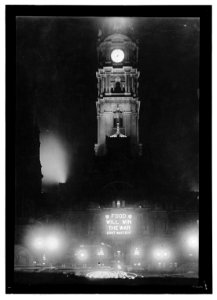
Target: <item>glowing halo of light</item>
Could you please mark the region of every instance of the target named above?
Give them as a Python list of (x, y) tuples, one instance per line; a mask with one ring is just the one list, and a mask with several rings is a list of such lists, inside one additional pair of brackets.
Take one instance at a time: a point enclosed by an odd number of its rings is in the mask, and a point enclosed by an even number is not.
[(192, 236), (188, 236), (187, 241), (186, 239), (187, 246), (191, 249), (198, 249), (198, 239), (196, 235), (190, 235)]
[(48, 236), (46, 240), (46, 248), (50, 251), (54, 251), (58, 249), (59, 247), (59, 241), (57, 237), (55, 236)]
[(50, 225), (37, 224), (37, 225), (30, 227), (27, 231), (25, 236), (24, 237), (24, 242), (27, 247), (37, 256), (38, 255), (47, 254), (45, 255), (49, 258), (54, 258), (61, 257), (64, 253), (68, 246), (67, 238), (64, 231), (58, 226), (54, 224)]
[(33, 238), (32, 243), (32, 247), (36, 250), (42, 250), (44, 247), (44, 241), (42, 237), (35, 236), (37, 237)]

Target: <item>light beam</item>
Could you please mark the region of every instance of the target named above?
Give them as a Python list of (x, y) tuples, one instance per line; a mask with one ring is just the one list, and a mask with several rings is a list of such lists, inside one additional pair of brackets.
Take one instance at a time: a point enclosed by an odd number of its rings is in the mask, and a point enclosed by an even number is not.
[(41, 141), (40, 152), (40, 162), (41, 160), (43, 178), (42, 181), (43, 185), (53, 185), (61, 183), (65, 183), (69, 174), (70, 158), (66, 144), (61, 138), (51, 132), (47, 131), (47, 132), (41, 134), (40, 141)]

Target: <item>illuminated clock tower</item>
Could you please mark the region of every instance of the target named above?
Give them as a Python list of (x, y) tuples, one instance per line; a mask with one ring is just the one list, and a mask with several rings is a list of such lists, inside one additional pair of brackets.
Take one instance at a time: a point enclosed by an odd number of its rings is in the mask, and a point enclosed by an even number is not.
[(109, 144), (120, 143), (128, 141), (130, 152), (132, 156), (138, 156), (142, 154), (142, 146), (139, 142), (139, 118), (140, 102), (138, 96), (138, 81), (140, 73), (137, 69), (138, 57), (138, 44), (126, 35), (121, 33), (117, 30), (111, 34), (104, 37), (100, 30), (98, 37), (98, 45), (97, 49), (98, 57), (98, 65), (99, 67), (96, 76), (98, 81), (97, 85), (98, 89), (98, 98), (96, 103), (97, 117), (97, 144), (95, 144), (95, 152), (96, 156), (105, 156), (108, 152)]

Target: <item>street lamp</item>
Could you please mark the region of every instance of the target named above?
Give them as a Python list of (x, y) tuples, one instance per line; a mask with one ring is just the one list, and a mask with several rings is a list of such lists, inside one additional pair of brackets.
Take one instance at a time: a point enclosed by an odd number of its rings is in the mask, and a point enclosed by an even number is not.
[(194, 230), (189, 230), (191, 231), (185, 232), (184, 239), (183, 237), (184, 243), (185, 251), (187, 251), (189, 256), (196, 256), (197, 258), (199, 247), (199, 238), (198, 231)]
[(157, 262), (160, 267), (162, 263), (167, 263), (172, 257), (172, 251), (169, 247), (162, 245), (156, 245), (152, 250), (152, 256), (155, 262)]
[(97, 255), (100, 256), (104, 256), (104, 252), (102, 248), (101, 248), (97, 251)]
[(196, 250), (198, 249), (198, 238), (196, 234), (188, 236), (187, 240), (186, 243), (187, 241), (187, 246), (189, 249)]
[(67, 244), (67, 240), (65, 234), (56, 226), (35, 226), (35, 227), (31, 229), (25, 237), (25, 242), (27, 246), (35, 255), (40, 261), (43, 265), (45, 265), (48, 259), (51, 263), (51, 259), (55, 259), (55, 260), (63, 254)]
[(88, 251), (84, 248), (77, 250), (77, 252), (75, 254), (76, 257), (79, 261), (84, 262), (88, 259)]
[(135, 256), (139, 256), (140, 254), (140, 252), (138, 248), (135, 248), (134, 253)]

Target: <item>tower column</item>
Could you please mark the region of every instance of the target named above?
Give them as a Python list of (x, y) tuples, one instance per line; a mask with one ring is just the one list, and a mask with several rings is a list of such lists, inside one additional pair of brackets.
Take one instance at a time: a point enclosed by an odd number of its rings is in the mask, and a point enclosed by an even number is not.
[[(139, 76), (136, 66), (137, 62), (137, 44), (126, 35), (115, 33), (99, 41), (98, 49), (99, 67), (97, 74), (99, 82), (98, 84), (99, 96), (97, 107), (97, 128), (98, 132), (97, 137), (97, 143), (95, 149), (97, 155), (105, 155), (107, 151), (107, 146), (110, 142), (110, 138), (113, 138), (112, 144), (120, 142), (119, 138), (126, 138), (127, 144), (121, 143), (124, 145), (129, 145), (129, 150), (134, 156), (139, 154), (137, 150), (139, 143), (139, 125), (138, 121), (139, 107), (139, 102), (137, 97), (138, 93), (137, 88), (138, 90), (137, 80)], [(121, 118), (115, 121), (115, 114), (118, 110), (121, 114)], [(113, 85), (113, 92), (111, 89)]]

